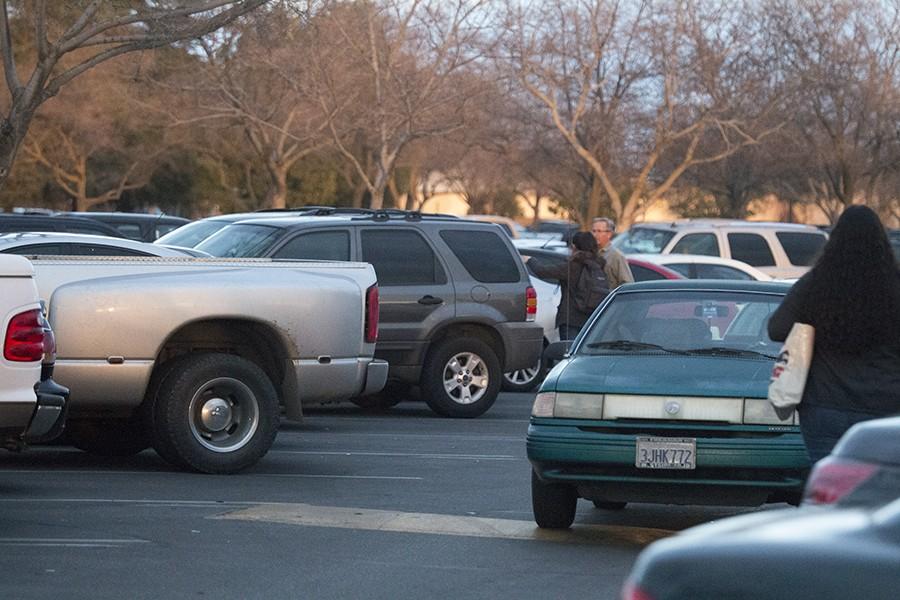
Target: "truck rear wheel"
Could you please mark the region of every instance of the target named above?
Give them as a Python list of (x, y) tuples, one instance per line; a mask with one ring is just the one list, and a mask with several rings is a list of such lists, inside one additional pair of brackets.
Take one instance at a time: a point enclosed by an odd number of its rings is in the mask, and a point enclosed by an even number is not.
[(423, 369), (421, 386), (424, 397), (430, 408), (442, 416), (469, 418), (480, 416), (492, 406), (500, 390), (502, 375), (499, 359), (493, 349), (483, 341), (473, 337), (445, 338), (431, 349)]
[(206, 473), (224, 474), (237, 472), (254, 464), (269, 451), (277, 433), (280, 414), (277, 395), (269, 378), (256, 364), (237, 356), (225, 354), (201, 354), (181, 357), (168, 367), (152, 405), (152, 437), (154, 447), (162, 457), (176, 466)]

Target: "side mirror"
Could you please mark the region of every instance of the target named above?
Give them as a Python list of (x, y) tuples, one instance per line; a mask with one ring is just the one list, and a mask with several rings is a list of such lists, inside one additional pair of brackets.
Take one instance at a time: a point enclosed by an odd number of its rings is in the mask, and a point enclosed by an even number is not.
[(545, 349), (543, 353), (543, 359), (545, 363), (550, 364), (560, 361), (568, 357), (572, 343), (572, 339), (567, 341), (560, 341), (549, 344)]

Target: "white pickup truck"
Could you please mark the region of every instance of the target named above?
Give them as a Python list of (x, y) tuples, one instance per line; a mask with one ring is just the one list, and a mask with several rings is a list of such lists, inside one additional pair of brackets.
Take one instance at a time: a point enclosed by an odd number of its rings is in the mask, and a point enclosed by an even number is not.
[(37, 289), (33, 277), (34, 271), (28, 260), (18, 256), (0, 255), (0, 342), (3, 346), (0, 361), (0, 445), (9, 450), (20, 450), (27, 443), (57, 436), (63, 427), (67, 390), (51, 380), (55, 347), (53, 333), (43, 315)]
[(38, 257), (33, 260), (39, 292), (49, 303), (49, 318), (57, 337), (56, 378), (71, 389), (66, 434), (74, 445), (91, 452), (125, 455), (151, 446), (174, 466), (207, 473), (233, 473), (256, 463), (273, 444), (282, 411), (288, 419), (300, 420), (304, 407), (380, 391), (387, 377), (387, 362), (373, 359), (378, 321), (378, 291), (374, 269), (366, 263), (277, 261), (248, 259)]

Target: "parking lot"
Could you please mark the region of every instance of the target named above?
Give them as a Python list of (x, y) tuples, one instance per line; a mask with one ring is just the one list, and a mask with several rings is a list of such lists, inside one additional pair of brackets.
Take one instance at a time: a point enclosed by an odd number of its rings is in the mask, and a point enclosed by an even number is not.
[(150, 450), (129, 459), (104, 459), (60, 446), (31, 448), (23, 454), (0, 454), (0, 544), (4, 549), (4, 593), (9, 598), (205, 598), (362, 598), (460, 597), (483, 598), (615, 597), (637, 553), (649, 542), (689, 526), (747, 509), (632, 505), (620, 512), (601, 511), (582, 500), (571, 531), (538, 531), (532, 519), (524, 437), (533, 394), (503, 394), (490, 413), (474, 420), (439, 419), (423, 404), (406, 402), (385, 413), (367, 413), (347, 403), (314, 411), (302, 425), (284, 424), (273, 448), (259, 464), (236, 476), (213, 476), (176, 472)]

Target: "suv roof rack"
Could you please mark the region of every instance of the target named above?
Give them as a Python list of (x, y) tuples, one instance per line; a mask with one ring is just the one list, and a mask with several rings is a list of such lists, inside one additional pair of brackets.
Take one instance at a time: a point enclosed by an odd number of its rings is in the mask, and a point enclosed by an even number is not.
[(424, 219), (430, 220), (459, 219), (456, 215), (441, 213), (427, 213), (395, 208), (372, 209), (359, 207), (347, 207), (312, 205), (293, 208), (277, 208), (257, 209), (254, 213), (298, 213), (298, 216), (324, 216), (351, 215), (358, 219), (368, 219), (376, 221), (386, 221), (394, 219), (401, 219), (409, 221), (420, 221)]

